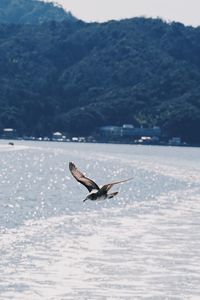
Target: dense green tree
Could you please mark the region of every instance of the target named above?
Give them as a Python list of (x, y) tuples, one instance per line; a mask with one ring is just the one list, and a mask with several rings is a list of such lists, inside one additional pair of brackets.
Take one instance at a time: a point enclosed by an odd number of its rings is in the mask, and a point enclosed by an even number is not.
[(60, 6), (51, 2), (44, 2), (40, 0), (0, 0), (0, 23), (4, 23), (27, 24), (36, 24), (45, 22), (53, 20), (60, 22), (66, 20), (74, 21), (75, 19), (69, 11), (68, 13)]
[[(166, 23), (159, 19), (134, 18), (127, 20), (106, 22), (102, 24), (94, 23), (88, 24), (74, 19), (61, 22), (52, 21), (39, 24), (0, 24), (0, 127), (15, 127), (21, 134), (34, 135), (50, 135), (54, 131), (58, 130), (70, 135), (88, 135), (100, 126), (111, 124), (116, 125), (131, 123), (136, 126), (160, 126), (165, 136), (180, 136), (185, 142), (200, 143), (200, 137), (198, 131), (200, 127), (200, 28), (186, 27), (179, 23)], [(0, 8), (6, 7), (6, 1), (1, 1)]]

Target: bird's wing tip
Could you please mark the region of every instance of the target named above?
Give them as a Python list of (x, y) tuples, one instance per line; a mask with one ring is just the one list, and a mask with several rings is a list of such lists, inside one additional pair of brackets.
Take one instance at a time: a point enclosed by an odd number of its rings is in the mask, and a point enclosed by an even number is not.
[(69, 162), (69, 168), (70, 170), (74, 168), (75, 166), (73, 162)]
[(128, 179), (128, 181), (131, 180), (135, 179), (133, 178), (135, 177), (132, 177)]

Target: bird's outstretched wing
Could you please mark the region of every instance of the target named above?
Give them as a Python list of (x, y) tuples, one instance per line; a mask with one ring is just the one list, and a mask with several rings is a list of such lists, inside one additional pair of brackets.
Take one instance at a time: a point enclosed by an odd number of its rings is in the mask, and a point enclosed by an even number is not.
[(77, 181), (85, 186), (88, 190), (90, 192), (95, 189), (95, 190), (99, 190), (99, 188), (97, 184), (95, 182), (88, 178), (84, 176), (84, 174), (80, 172), (74, 164), (75, 163), (70, 162), (69, 165), (69, 169), (71, 173)]
[(118, 181), (107, 184), (101, 187), (98, 192), (100, 194), (104, 194), (104, 193), (109, 191), (114, 185), (128, 181), (132, 180), (134, 178), (129, 178), (129, 179)]

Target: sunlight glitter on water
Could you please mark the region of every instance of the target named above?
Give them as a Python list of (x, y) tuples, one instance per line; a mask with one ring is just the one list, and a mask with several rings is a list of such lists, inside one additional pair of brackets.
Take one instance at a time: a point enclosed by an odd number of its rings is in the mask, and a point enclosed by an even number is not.
[[(13, 299), (19, 300), (40, 299), (54, 300), (78, 299), (197, 299), (200, 294), (200, 201), (200, 185), (197, 181), (199, 174), (195, 164), (188, 165), (187, 152), (183, 155), (181, 150), (164, 161), (162, 157), (166, 148), (160, 148), (160, 155), (153, 156), (155, 150), (150, 148), (148, 154), (146, 148), (138, 153), (138, 148), (112, 145), (103, 145), (43, 144), (31, 144), (27, 147), (14, 152), (2, 152), (0, 160), (4, 167), (0, 173), (1, 187), (0, 197), (1, 213), (1, 227), (0, 248), (2, 259), (0, 265), (0, 300)], [(77, 162), (79, 167), (100, 184), (114, 180), (133, 176), (135, 180), (116, 187), (120, 192), (119, 196), (108, 201), (95, 203), (88, 202), (85, 206), (82, 201), (87, 191), (70, 176), (67, 165), (70, 160)], [(179, 155), (179, 162), (176, 168), (175, 155)], [(181, 154), (183, 161), (181, 169), (179, 165)], [(7, 178), (4, 182), (5, 174)]]

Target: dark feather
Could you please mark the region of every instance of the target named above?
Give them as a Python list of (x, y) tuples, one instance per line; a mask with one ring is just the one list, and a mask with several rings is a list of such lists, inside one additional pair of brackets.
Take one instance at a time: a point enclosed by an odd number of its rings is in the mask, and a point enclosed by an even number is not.
[(76, 180), (80, 183), (84, 185), (88, 190), (90, 192), (95, 189), (95, 190), (99, 190), (99, 188), (97, 184), (95, 182), (88, 178), (84, 176), (84, 174), (79, 171), (75, 165), (71, 162), (69, 164), (69, 168), (71, 173)]
[(117, 182), (110, 183), (103, 186), (101, 187), (103, 188), (99, 189), (98, 194), (101, 195), (108, 192), (114, 185), (128, 181), (133, 179), (134, 178), (130, 178), (125, 180), (119, 181), (115, 181)]

